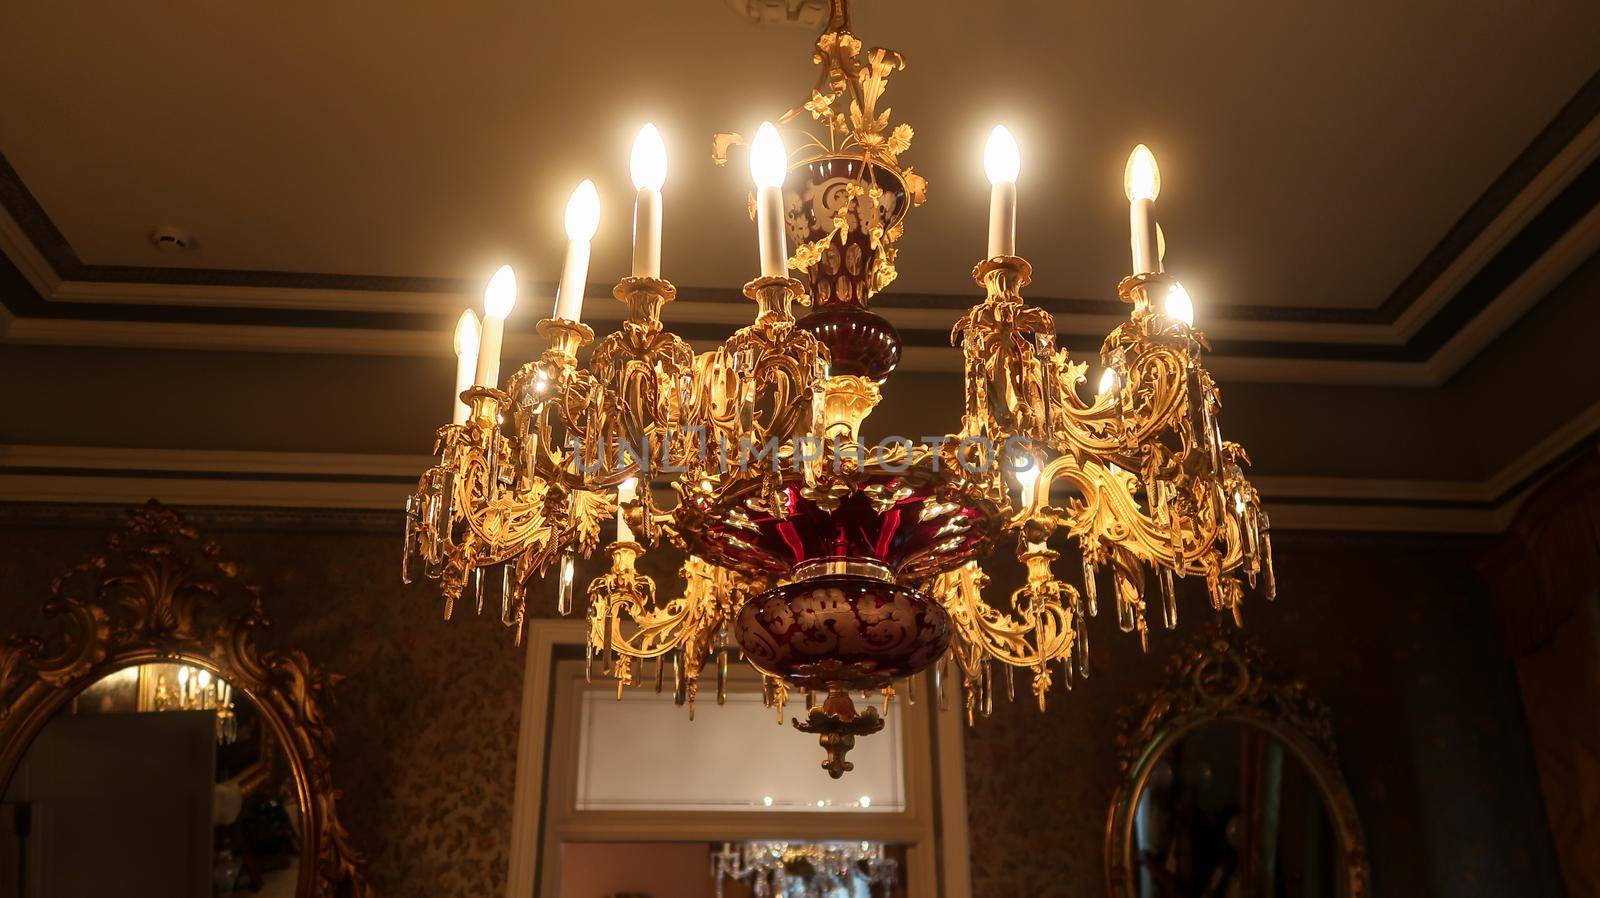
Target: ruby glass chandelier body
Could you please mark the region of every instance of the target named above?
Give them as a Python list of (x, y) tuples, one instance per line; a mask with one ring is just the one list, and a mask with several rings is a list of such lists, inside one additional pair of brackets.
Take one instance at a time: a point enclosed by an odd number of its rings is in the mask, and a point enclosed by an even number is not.
[[(567, 205), (569, 248), (553, 314), (537, 325), (547, 349), (502, 381), (498, 373), (503, 322), (515, 304), (515, 276), (505, 267), (488, 284), (482, 327), (469, 311), (457, 331), (458, 375), (455, 422), (438, 430), (437, 459), (407, 503), (405, 578), (419, 570), (440, 582), (447, 614), (465, 596), (479, 606), (497, 592), (503, 621), (521, 632), (527, 595), (554, 567), (560, 612), (573, 610), (575, 558), (605, 549), (610, 567), (586, 587), (590, 661), (623, 685), (669, 686), (692, 709), (702, 675), (714, 670), (720, 701), (733, 653), (763, 673), (766, 699), (781, 716), (791, 693), (804, 692), (807, 714), (793, 725), (820, 738), (831, 775), (843, 775), (854, 740), (885, 725), (876, 708), (853, 697), (877, 693), (888, 703), (898, 682), (933, 667), (941, 700), (955, 679), (969, 719), (988, 712), (996, 687), (992, 671), (1027, 670), (1040, 707), (1054, 684), (1087, 674), (1087, 619), (1109, 603), (1121, 629), (1146, 638), (1148, 616), (1176, 624), (1176, 577), (1204, 580), (1214, 608), (1238, 616), (1247, 581), (1274, 595), (1268, 520), (1241, 469), (1249, 459), (1218, 431), (1219, 392), (1200, 360), (1205, 345), (1186, 292), (1164, 272), (1154, 204), (1161, 187), (1154, 157), (1140, 145), (1124, 173), (1130, 211), (1132, 273), (1117, 286), (1129, 315), (1104, 338), (1096, 387), (1086, 384), (1087, 365), (1056, 346), (1052, 316), (1022, 298), (1032, 269), (1014, 248), (1019, 150), (1003, 127), (992, 133), (983, 163), (992, 185), (989, 249), (972, 271), (982, 296), (951, 330), (965, 363), (960, 430), (937, 440), (865, 442), (860, 433), (902, 351), (893, 325), (869, 309), (869, 298), (890, 284), (908, 211), (924, 202), (928, 183), (903, 161), (914, 133), (882, 104), (887, 79), (906, 64), (896, 51), (864, 47), (851, 32), (844, 0), (837, 0), (813, 54), (821, 74), (809, 98), (748, 141), (761, 275), (744, 285), (754, 321), (700, 354), (663, 325), (676, 288), (661, 277), (659, 248), (666, 149), (648, 125), (633, 148), (636, 203), (633, 271), (613, 291), (628, 310), (619, 328), (599, 341), (579, 318), (599, 200), (586, 180)], [(1011, 595), (988, 596), (978, 560), (1013, 544), (1026, 579)], [(667, 544), (686, 554), (682, 588), (660, 589), (634, 562)], [(1059, 571), (1053, 542), (1075, 542), (1082, 569)], [(713, 161), (724, 165), (743, 138), (723, 133), (713, 140)]]

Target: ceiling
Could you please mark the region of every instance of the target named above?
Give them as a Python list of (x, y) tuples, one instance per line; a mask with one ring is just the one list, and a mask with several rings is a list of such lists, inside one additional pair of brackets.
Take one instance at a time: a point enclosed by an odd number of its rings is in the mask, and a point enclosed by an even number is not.
[[(743, 169), (710, 164), (710, 134), (750, 128), (803, 99), (814, 77), (806, 29), (754, 26), (719, 0), (540, 3), (482, 0), (397, 7), (367, 0), (319, 6), (158, 2), (111, 5), (87, 17), (59, 3), (9, 9), (0, 43), (0, 345), (185, 349), (444, 357), (449, 323), (496, 265), (511, 260), (528, 289), (513, 325), (513, 347), (547, 311), (563, 248), (561, 208), (577, 180), (594, 178), (604, 202), (585, 317), (618, 318), (608, 286), (627, 271), (632, 195), (626, 164), (633, 132), (650, 119), (669, 143), (664, 272), (683, 292), (666, 317), (701, 342), (722, 336), (750, 316), (736, 290), (757, 268)], [(1054, 312), (1066, 346), (1089, 353), (1122, 310), (1112, 299), (1129, 253), (1121, 173), (1128, 149), (1144, 141), (1160, 159), (1168, 267), (1194, 295), (1222, 384), (1322, 384), (1353, 404), (1369, 388), (1465, 392), (1463, 374), (1600, 248), (1600, 4), (1579, 0), (1539, 3), (1143, 4), (857, 0), (855, 33), (905, 53), (910, 67), (892, 78), (886, 100), (918, 133), (904, 160), (930, 179), (930, 202), (909, 217), (896, 283), (877, 302), (906, 335), (909, 372), (956, 371), (947, 329), (977, 294), (968, 272), (984, 249), (983, 139), (996, 121), (1013, 129), (1023, 149), (1019, 250), (1036, 268), (1028, 298)], [(149, 239), (154, 226), (178, 226), (193, 235), (189, 252), (158, 252)], [(1382, 402), (1401, 420), (1419, 397), (1399, 394)]]

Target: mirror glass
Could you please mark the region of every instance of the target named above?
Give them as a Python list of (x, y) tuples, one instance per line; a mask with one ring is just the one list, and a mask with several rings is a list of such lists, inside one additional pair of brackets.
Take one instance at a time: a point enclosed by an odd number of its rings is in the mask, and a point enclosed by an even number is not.
[(1218, 721), (1198, 728), (1167, 744), (1153, 763), (1136, 801), (1130, 862), (1139, 898), (1278, 898), (1333, 898), (1339, 891), (1339, 849), (1333, 820), (1315, 776), (1289, 747), (1266, 730), (1236, 722)]
[(204, 668), (177, 663), (149, 663), (118, 669), (88, 686), (60, 709), (36, 735), (4, 790), (0, 820), (0, 898), (62, 898), (91, 895), (174, 896), (252, 895), (273, 898), (296, 895), (301, 857), (297, 792), (287, 754), (252, 701)]

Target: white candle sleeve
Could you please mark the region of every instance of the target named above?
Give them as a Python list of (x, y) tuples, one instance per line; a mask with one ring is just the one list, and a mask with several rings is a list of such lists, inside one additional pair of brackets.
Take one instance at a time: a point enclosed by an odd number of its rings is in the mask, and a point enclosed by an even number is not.
[(470, 410), (460, 395), (474, 385), (478, 357), (477, 353), (464, 353), (457, 358), (457, 367), (453, 400), (453, 424), (462, 424), (467, 421)]
[(634, 540), (634, 534), (626, 519), (625, 505), (636, 498), (637, 490), (636, 481), (631, 477), (618, 486), (617, 532), (617, 541), (622, 542), (630, 542)]
[(591, 243), (587, 240), (571, 240), (569, 244), (553, 317), (577, 322), (581, 320), (582, 303), (590, 257)]
[(1015, 181), (1003, 180), (992, 185), (988, 245), (988, 257), (1005, 256), (1014, 256), (1016, 252), (1017, 185)]
[(1155, 273), (1161, 269), (1158, 253), (1157, 225), (1154, 213), (1154, 201), (1150, 199), (1138, 198), (1131, 201), (1130, 208), (1130, 231), (1132, 264), (1133, 274)]
[(660, 191), (648, 188), (639, 189), (636, 198), (632, 271), (633, 277), (661, 278), (662, 196)]
[(761, 270), (762, 277), (784, 277), (788, 275), (786, 241), (784, 225), (782, 188), (778, 186), (758, 187), (757, 198), (758, 228)]
[(491, 387), (498, 387), (498, 376), (504, 325), (504, 320), (491, 314), (483, 318), (481, 339), (474, 380), (475, 385)]

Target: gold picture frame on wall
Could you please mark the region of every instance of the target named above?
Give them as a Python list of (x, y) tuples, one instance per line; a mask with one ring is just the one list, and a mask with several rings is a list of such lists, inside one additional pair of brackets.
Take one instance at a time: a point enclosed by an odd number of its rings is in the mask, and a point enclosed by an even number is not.
[(278, 743), (292, 777), (302, 822), (298, 894), (304, 898), (362, 898), (368, 894), (361, 853), (353, 848), (338, 815), (331, 760), (333, 737), (326, 714), (337, 677), (317, 669), (300, 650), (262, 650), (256, 635), (270, 626), (256, 587), (238, 579), (238, 567), (174, 511), (153, 501), (129, 511), (129, 526), (109, 536), (105, 550), (82, 561), (55, 579), (43, 610), (45, 622), (35, 633), (13, 635), (0, 644), (0, 784), (7, 783), (44, 725), (78, 694), (110, 673), (145, 664), (182, 663), (228, 681), (235, 694), (251, 702)]
[(1139, 843), (1141, 802), (1164, 761), (1172, 758), (1178, 745), (1213, 724), (1234, 728), (1243, 734), (1240, 754), (1250, 755), (1250, 744), (1270, 743), (1283, 765), (1295, 761), (1294, 776), (1302, 776), (1320, 799), (1332, 851), (1329, 893), (1344, 898), (1365, 898), (1369, 893), (1369, 869), (1361, 823), (1340, 768), (1328, 707), (1309, 695), (1303, 681), (1278, 679), (1259, 644), (1235, 627), (1219, 619), (1191, 638), (1166, 665), (1163, 686), (1123, 712), (1117, 742), (1121, 781), (1111, 804), (1106, 827), (1105, 866), (1110, 898), (1135, 898), (1152, 890), (1140, 886), (1150, 864)]

